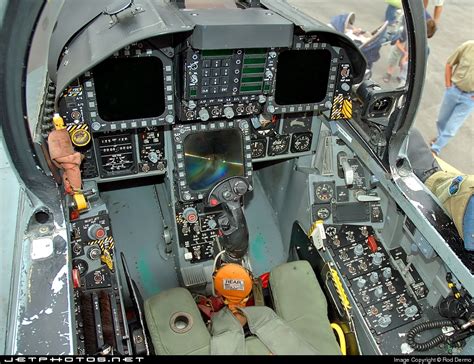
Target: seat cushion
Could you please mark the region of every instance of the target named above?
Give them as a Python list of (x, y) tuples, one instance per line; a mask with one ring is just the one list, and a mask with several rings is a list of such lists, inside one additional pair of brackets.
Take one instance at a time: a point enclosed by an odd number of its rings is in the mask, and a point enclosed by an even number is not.
[(272, 354), (268, 348), (255, 336), (250, 336), (245, 339), (246, 349), (246, 355), (272, 355)]
[(322, 354), (327, 355), (341, 354), (340, 349), (327, 316), (327, 304), (326, 299), (322, 291), (312, 268), (307, 261), (296, 261), (283, 264), (274, 268), (270, 274), (270, 285), (275, 312), (312, 345), (316, 349)]
[[(190, 354), (197, 355), (201, 354), (207, 356), (210, 352), (210, 334), (203, 320), (195, 302), (189, 291), (184, 288), (173, 288), (158, 294), (145, 301), (144, 308), (146, 321), (155, 350), (156, 354), (183, 355)], [(179, 312), (183, 312), (189, 315), (192, 319), (192, 326), (187, 332), (178, 332), (172, 329), (171, 320), (173, 316)]]

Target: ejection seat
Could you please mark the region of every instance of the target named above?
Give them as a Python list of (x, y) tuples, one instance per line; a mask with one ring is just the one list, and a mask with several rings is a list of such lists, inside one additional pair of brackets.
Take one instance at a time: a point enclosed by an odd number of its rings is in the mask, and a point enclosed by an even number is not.
[[(307, 261), (297, 261), (283, 264), (274, 268), (270, 274), (270, 288), (275, 311), (280, 318), (303, 340), (313, 348), (315, 353), (325, 355), (341, 354), (336, 338), (332, 331), (327, 315), (327, 302), (311, 267)], [(190, 292), (184, 288), (174, 288), (158, 294), (146, 300), (144, 306), (146, 321), (156, 354), (181, 355), (211, 355), (211, 335), (205, 324)], [(266, 345), (256, 336), (250, 336), (245, 339), (245, 353), (252, 355), (265, 355), (272, 354)], [(300, 352), (291, 352), (292, 355)]]

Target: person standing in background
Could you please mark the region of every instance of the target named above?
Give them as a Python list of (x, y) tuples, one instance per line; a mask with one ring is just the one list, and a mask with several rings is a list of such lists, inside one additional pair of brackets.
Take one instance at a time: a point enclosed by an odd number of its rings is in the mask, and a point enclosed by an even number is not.
[[(438, 26), (439, 22), (443, 8), (444, 2), (444, 0), (434, 0), (433, 2), (434, 4), (433, 19)], [(424, 7), (426, 10), (429, 4), (429, 0), (423, 0), (424, 2)]]
[(458, 47), (452, 55), (448, 59), (445, 68), (445, 82), (446, 90), (444, 94), (438, 117), (437, 124), (438, 134), (437, 138), (431, 141), (431, 148), (432, 152), (438, 155), (442, 149), (457, 132), (467, 118), (474, 109), (474, 40), (469, 40)]

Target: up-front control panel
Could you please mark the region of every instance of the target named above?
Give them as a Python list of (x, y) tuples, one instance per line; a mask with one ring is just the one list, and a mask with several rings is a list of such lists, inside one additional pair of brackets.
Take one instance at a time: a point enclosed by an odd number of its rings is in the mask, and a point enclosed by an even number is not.
[(416, 302), (428, 295), (428, 289), (413, 266), (403, 270), (406, 256), (400, 253), (399, 248), (389, 252), (384, 248), (374, 233), (372, 227), (363, 225), (327, 225), (325, 228), (329, 250), (340, 273), (345, 280), (355, 301), (360, 308), (365, 321), (371, 330), (378, 335), (382, 334), (417, 320), (421, 318), (421, 306)]
[(184, 55), (184, 92), (180, 120), (199, 120), (206, 121), (210, 119), (225, 118), (231, 119), (235, 116), (251, 115), (261, 113), (262, 105), (266, 100), (265, 94), (270, 90), (277, 53), (264, 48), (244, 49), (198, 50), (188, 48)]

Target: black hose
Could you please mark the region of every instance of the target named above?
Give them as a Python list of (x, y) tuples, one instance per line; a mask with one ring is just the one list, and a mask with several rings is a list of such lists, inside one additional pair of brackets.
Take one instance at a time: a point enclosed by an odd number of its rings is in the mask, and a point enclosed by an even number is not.
[(426, 351), (431, 349), (447, 341), (449, 337), (443, 334), (441, 334), (423, 343), (419, 343), (415, 341), (416, 335), (422, 332), (427, 331), (432, 329), (441, 328), (445, 326), (453, 326), (454, 324), (452, 320), (438, 320), (436, 321), (431, 321), (422, 323), (415, 326), (408, 331), (407, 336), (407, 342), (414, 350), (419, 351)]

